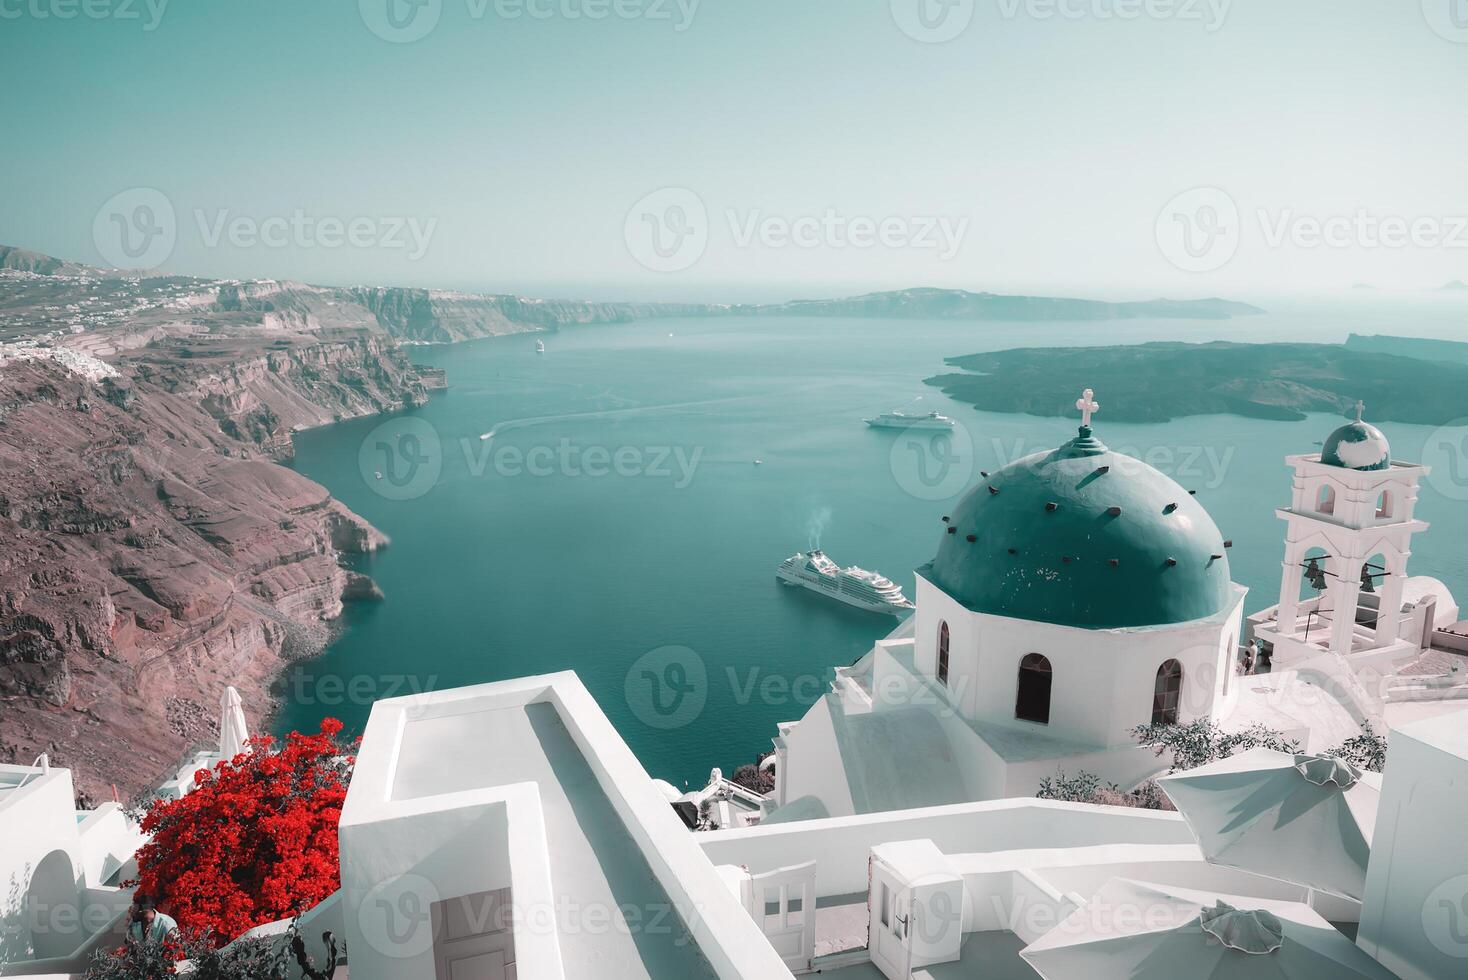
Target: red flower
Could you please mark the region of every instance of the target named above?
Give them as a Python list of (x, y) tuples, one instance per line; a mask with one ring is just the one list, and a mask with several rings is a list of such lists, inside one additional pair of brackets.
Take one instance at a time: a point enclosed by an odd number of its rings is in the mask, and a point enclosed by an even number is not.
[(272, 738), (252, 738), (247, 752), (196, 774), (196, 789), (182, 799), (156, 801), (148, 810), (141, 828), (153, 837), (138, 853), (140, 890), (157, 897), (187, 934), (208, 934), (223, 945), (254, 926), (292, 917), (318, 904), (340, 888), (337, 827), (354, 761), (336, 741), (343, 727), (339, 720), (325, 719), (318, 735), (289, 734), (279, 752), (271, 752)]

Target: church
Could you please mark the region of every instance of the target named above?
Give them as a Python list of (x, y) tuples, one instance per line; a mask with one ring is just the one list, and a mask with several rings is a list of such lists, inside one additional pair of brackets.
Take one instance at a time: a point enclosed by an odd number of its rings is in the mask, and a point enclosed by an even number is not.
[[(1279, 513), (1288, 523), (1281, 602), (1245, 620), (1246, 589), (1231, 579), (1228, 541), (1203, 506), (1173, 479), (1134, 457), (1111, 451), (1091, 422), (1099, 407), (1089, 389), (1077, 404), (1083, 421), (1075, 438), (1056, 449), (1030, 455), (981, 478), (942, 520), (935, 557), (916, 571), (916, 611), (851, 667), (838, 668), (831, 688), (799, 721), (782, 724), (775, 739), (775, 822), (1034, 795), (1042, 780), (1060, 773), (1090, 772), (1125, 791), (1164, 771), (1166, 762), (1132, 736), (1138, 726), (1212, 719), (1228, 731), (1263, 723), (1319, 752), (1358, 734), (1366, 721), (1383, 731), (1387, 696), (1362, 688), (1360, 671), (1371, 665), (1389, 677), (1424, 653), (1458, 615), (1451, 595), (1439, 581), (1406, 576), (1410, 536), (1426, 528), (1414, 515), (1421, 466), (1392, 460), (1384, 435), (1359, 418), (1328, 437), (1319, 454), (1289, 458), (1296, 472), (1293, 503)], [(1244, 676), (1236, 667), (1251, 638), (1275, 657), (1271, 674)], [(1324, 579), (1325, 592), (1302, 603), (1300, 594)]]

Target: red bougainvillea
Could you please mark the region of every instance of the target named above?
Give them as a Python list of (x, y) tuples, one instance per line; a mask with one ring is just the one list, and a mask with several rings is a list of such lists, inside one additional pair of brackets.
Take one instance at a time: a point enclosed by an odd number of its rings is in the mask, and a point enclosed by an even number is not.
[(249, 751), (195, 775), (196, 789), (182, 799), (154, 801), (147, 810), (141, 828), (153, 837), (138, 853), (140, 890), (155, 897), (189, 935), (210, 935), (217, 944), (226, 943), (250, 928), (303, 913), (335, 892), (340, 886), (337, 828), (354, 761), (337, 741), (343, 724), (327, 718), (316, 735), (289, 734), (278, 752), (268, 736), (251, 740)]

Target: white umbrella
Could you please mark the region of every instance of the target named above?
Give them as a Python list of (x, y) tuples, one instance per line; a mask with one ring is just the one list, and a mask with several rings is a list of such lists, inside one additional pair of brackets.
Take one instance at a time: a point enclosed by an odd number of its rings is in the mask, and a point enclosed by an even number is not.
[(1394, 980), (1394, 976), (1306, 905), (1208, 893), (1115, 878), (1092, 899), (1020, 953), (1023, 959), (1045, 980), (1373, 980)]
[(1380, 799), (1380, 778), (1329, 757), (1291, 755), (1267, 749), (1255, 749), (1199, 768), (1159, 778), (1159, 783), (1185, 819), (1210, 863), (1244, 870), (1360, 901), (1363, 896), (1373, 828)]
[(222, 758), (228, 760), (245, 751), (249, 734), (240, 696), (234, 687), (228, 686), (221, 699), (222, 716), (220, 724), (219, 751)]

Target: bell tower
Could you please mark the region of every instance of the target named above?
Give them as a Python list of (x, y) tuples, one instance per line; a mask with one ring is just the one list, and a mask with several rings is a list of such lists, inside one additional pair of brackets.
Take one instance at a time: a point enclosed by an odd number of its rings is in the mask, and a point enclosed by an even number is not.
[[(1392, 459), (1386, 436), (1363, 419), (1365, 406), (1358, 402), (1355, 421), (1339, 428), (1325, 441), (1321, 453), (1287, 457), (1295, 473), (1291, 505), (1276, 512), (1287, 524), (1280, 599), (1274, 620), (1261, 623), (1255, 631), (1288, 660), (1304, 659), (1328, 651), (1343, 655), (1386, 648), (1402, 642), (1402, 607), (1412, 537), (1429, 526), (1414, 517), (1420, 480), (1429, 470), (1425, 467)], [(1311, 585), (1317, 596), (1301, 600), (1302, 581)]]

